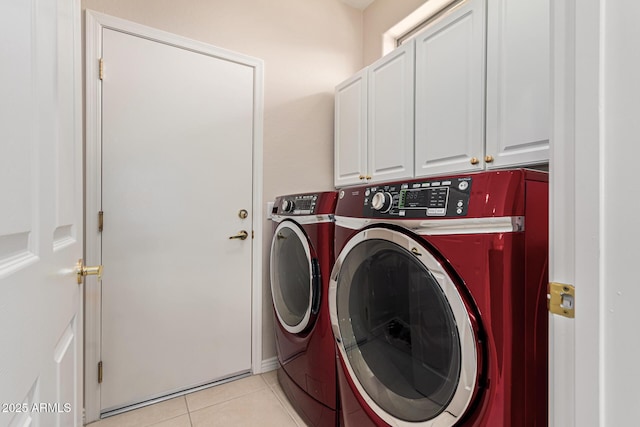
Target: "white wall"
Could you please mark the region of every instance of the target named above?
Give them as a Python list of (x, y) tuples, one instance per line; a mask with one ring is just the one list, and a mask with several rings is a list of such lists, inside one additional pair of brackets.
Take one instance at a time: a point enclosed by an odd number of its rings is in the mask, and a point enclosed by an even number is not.
[[(276, 195), (297, 192), (333, 189), (333, 94), (335, 85), (362, 68), (362, 12), (335, 0), (135, 0), (82, 0), (82, 9), (89, 9), (132, 21), (262, 59), (265, 63), (264, 178), (264, 201), (272, 200)], [(275, 356), (271, 301), (268, 278), (268, 260), (272, 225), (265, 220), (264, 249), (263, 360)], [(256, 210), (264, 219), (266, 207)]]

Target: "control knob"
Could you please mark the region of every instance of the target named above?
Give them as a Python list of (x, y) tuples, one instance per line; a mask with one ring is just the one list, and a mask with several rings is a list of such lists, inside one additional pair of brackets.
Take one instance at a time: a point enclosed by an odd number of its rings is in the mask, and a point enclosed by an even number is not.
[(285, 200), (282, 200), (281, 208), (283, 212), (288, 213), (292, 212), (294, 209), (295, 205), (293, 201), (291, 200), (283, 199)]
[(392, 204), (392, 195), (388, 192), (381, 192), (376, 193), (373, 197), (371, 203), (372, 208), (383, 213), (386, 213), (390, 211)]

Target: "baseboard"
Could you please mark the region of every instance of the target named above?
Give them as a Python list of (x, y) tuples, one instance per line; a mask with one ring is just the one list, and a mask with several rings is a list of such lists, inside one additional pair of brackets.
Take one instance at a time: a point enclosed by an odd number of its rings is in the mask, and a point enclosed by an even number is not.
[(279, 365), (278, 361), (277, 356), (273, 357), (262, 361), (261, 368), (261, 373), (264, 373), (278, 369)]

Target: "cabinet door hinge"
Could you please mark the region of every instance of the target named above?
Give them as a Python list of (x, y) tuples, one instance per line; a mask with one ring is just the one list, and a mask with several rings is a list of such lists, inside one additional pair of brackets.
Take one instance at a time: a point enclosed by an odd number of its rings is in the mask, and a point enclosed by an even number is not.
[(552, 313), (569, 318), (575, 318), (575, 287), (571, 285), (552, 282), (548, 284), (547, 293), (548, 310)]
[(101, 384), (103, 379), (103, 362), (101, 361), (99, 362), (98, 363), (98, 383)]
[(104, 62), (102, 58), (100, 58), (99, 61), (99, 79), (102, 80), (104, 79)]
[(98, 214), (98, 231), (101, 232), (103, 231), (103, 211), (99, 211)]

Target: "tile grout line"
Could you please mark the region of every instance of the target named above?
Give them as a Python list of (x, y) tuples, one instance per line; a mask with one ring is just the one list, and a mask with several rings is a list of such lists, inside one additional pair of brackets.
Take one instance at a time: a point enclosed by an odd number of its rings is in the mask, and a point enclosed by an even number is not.
[(270, 384), (264, 377), (260, 376), (265, 386), (240, 395), (205, 406), (192, 411), (188, 403), (187, 394), (185, 397), (191, 426), (193, 427), (193, 421), (191, 421), (191, 417), (192, 413), (210, 408), (239, 399), (245, 398), (250, 395), (268, 390), (271, 395), (275, 398), (280, 408), (289, 418), (295, 426), (302, 427), (307, 427), (306, 424), (300, 424), (296, 418), (296, 417), (300, 418), (298, 414), (292, 414), (285, 403), (291, 403), (287, 402), (283, 402), (276, 391), (280, 387), (277, 381), (272, 384)]
[(186, 399), (189, 394), (195, 394), (200, 392), (204, 390), (196, 392), (187, 394), (184, 396), (186, 400), (188, 413), (191, 414), (191, 412), (196, 412), (204, 409), (224, 403), (232, 401), (236, 399), (244, 397), (261, 390), (265, 389), (269, 389), (269, 384), (262, 378), (261, 378), (265, 386), (260, 388), (255, 389), (224, 400), (211, 404), (209, 404), (197, 409), (191, 410), (188, 403), (188, 399)]
[[(176, 419), (181, 417), (186, 414), (183, 414), (185, 413), (174, 416), (146, 425), (146, 427), (153, 427), (159, 424), (163, 423), (167, 421)], [(191, 420), (190, 420), (188, 404), (186, 400), (186, 395), (178, 396), (183, 398), (185, 406), (187, 412), (186, 413), (189, 417), (189, 421), (191, 426)], [(150, 405), (146, 407), (150, 407), (154, 405)], [(159, 402), (155, 404), (158, 404), (163, 402)]]
[(255, 393), (262, 391), (266, 389), (269, 389), (268, 385), (267, 387), (256, 389), (246, 393), (229, 398), (225, 400), (222, 400), (218, 402), (201, 407), (202, 408), (194, 409), (193, 411), (189, 410), (189, 414), (203, 410), (226, 403), (239, 399), (243, 398)]
[(188, 402), (187, 397), (187, 395), (184, 395), (185, 403), (185, 405), (187, 409), (187, 413), (189, 421), (189, 425), (192, 427), (193, 427), (193, 422), (191, 417), (191, 413)]
[[(284, 403), (276, 391), (276, 387), (279, 387), (279, 383), (277, 382), (272, 385), (268, 383), (268, 387), (275, 396), (281, 406), (297, 426), (299, 426), (298, 419), (297, 421), (296, 417), (302, 421), (302, 418), (300, 416), (291, 405), (291, 402), (288, 401)], [(293, 415), (285, 403), (287, 403), (291, 406), (291, 410), (295, 412)], [(283, 392), (286, 400), (286, 395), (283, 390)], [(304, 425), (300, 427), (306, 427), (306, 423)]]
[(189, 420), (189, 425), (192, 427), (193, 427), (193, 421), (191, 415), (191, 410), (187, 398), (188, 394), (186, 395), (184, 395), (186, 407), (187, 407), (187, 412)]

